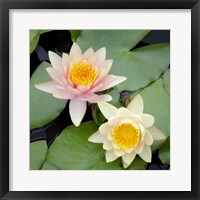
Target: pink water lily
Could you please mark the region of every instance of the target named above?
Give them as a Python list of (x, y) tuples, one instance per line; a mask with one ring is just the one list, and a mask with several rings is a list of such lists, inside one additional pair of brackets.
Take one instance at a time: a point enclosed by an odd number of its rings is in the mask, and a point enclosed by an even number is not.
[(111, 96), (107, 94), (103, 94), (101, 95), (97, 93), (108, 89), (126, 80), (126, 77), (111, 75), (107, 75), (112, 65), (113, 60), (106, 60), (106, 51), (105, 47), (100, 49), (95, 52), (91, 47), (83, 53), (79, 46), (75, 43), (73, 43), (69, 54), (65, 53), (62, 54), (62, 57), (53, 52), (49, 51), (49, 57), (52, 67), (46, 68), (47, 72), (53, 81), (37, 84), (35, 86), (36, 88), (51, 94), (56, 98), (70, 100), (69, 109), (71, 119), (75, 126), (79, 126), (86, 112), (87, 102), (92, 103), (96, 103), (99, 101), (108, 101), (113, 100)]

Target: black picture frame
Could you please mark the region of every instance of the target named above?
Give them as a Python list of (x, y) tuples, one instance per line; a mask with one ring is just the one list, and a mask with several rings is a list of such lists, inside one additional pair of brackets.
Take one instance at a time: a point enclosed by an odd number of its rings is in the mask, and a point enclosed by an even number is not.
[[(97, 199), (123, 199), (127, 198), (136, 199), (169, 199), (200, 200), (200, 174), (199, 170), (200, 164), (200, 148), (199, 123), (198, 123), (200, 108), (198, 101), (200, 97), (199, 88), (200, 83), (198, 80), (200, 73), (199, 67), (200, 43), (200, 0), (116, 0), (54, 0), (0, 0), (0, 11), (1, 15), (0, 20), (0, 37), (1, 41), (0, 50), (0, 88), (0, 104), (1, 108), (0, 115), (0, 160), (1, 158), (0, 167), (0, 195), (1, 199), (38, 199), (90, 199), (88, 198)], [(191, 9), (191, 14), (192, 18), (191, 25), (192, 25), (191, 32), (192, 36), (191, 40), (192, 48), (191, 56), (192, 60), (192, 89), (191, 87), (192, 94), (191, 99), (192, 106), (191, 110), (192, 118), (192, 131), (192, 145), (191, 154), (192, 161), (191, 166), (192, 190), (183, 192), (179, 191), (167, 192), (162, 191), (142, 192), (124, 192), (120, 191), (116, 192), (111, 191), (93, 192), (89, 191), (81, 192), (77, 191), (71, 192), (53, 192), (55, 191), (48, 192), (44, 191), (40, 192), (9, 191), (9, 9), (75, 9), (80, 9)]]

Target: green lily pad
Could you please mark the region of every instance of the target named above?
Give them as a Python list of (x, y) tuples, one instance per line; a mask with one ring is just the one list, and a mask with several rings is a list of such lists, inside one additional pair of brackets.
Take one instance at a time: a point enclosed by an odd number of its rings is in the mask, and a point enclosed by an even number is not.
[(167, 69), (164, 74), (163, 79), (163, 86), (168, 95), (170, 96), (170, 69)]
[[(110, 163), (106, 163), (105, 158), (105, 151), (102, 147), (102, 144), (98, 144), (92, 143), (88, 141), (89, 136), (95, 132), (98, 128), (97, 123), (90, 121), (92, 122), (88, 122), (82, 123), (79, 127), (71, 126), (66, 128), (55, 140), (50, 147), (46, 157), (46, 162), (50, 163), (56, 166), (60, 169), (67, 170), (118, 170), (123, 169), (121, 161), (121, 157), (115, 161)], [(140, 166), (142, 170), (144, 164), (136, 160), (135, 164), (139, 170)], [(141, 163), (141, 167), (140, 164)]]
[(34, 142), (30, 144), (30, 170), (39, 170), (44, 162), (46, 157), (47, 149), (47, 147), (46, 140), (42, 140), (40, 141)]
[[(170, 99), (163, 87), (163, 84), (162, 79), (159, 79), (159, 80), (153, 83), (144, 89), (141, 93), (142, 96), (144, 101), (144, 112), (150, 114), (154, 116), (155, 120), (155, 126), (157, 127), (168, 137), (170, 133)], [(159, 148), (165, 141), (163, 140), (159, 141), (155, 141), (151, 147), (153, 151)]]
[(66, 101), (53, 97), (53, 95), (42, 91), (35, 88), (35, 84), (42, 83), (48, 81), (52, 80), (51, 79), (47, 73), (46, 68), (51, 66), (50, 64), (46, 62), (42, 62), (40, 65), (33, 74), (31, 78), (30, 85), (30, 127), (31, 129), (40, 127), (54, 119), (59, 115), (64, 108), (66, 104)]
[(41, 168), (41, 170), (58, 170), (60, 169), (56, 166), (50, 163), (46, 162), (44, 162)]
[(169, 65), (169, 61), (170, 53), (169, 44), (159, 44), (151, 45), (129, 51), (134, 48), (138, 42), (139, 42), (151, 31), (145, 30), (93, 30), (95, 31), (87, 30), (83, 30), (77, 38), (76, 41), (79, 44), (83, 51), (91, 47), (97, 50), (102, 47), (106, 47), (107, 55), (107, 59), (113, 59), (113, 65), (111, 68), (110, 74), (118, 75), (127, 77), (127, 80), (117, 86), (120, 91), (125, 90), (134, 91), (147, 86), (150, 82), (157, 80), (160, 76), (167, 68)]
[(134, 160), (132, 164), (127, 168), (130, 170), (146, 170), (147, 164), (149, 163), (147, 163), (138, 156), (134, 159)]
[(161, 160), (163, 164), (170, 164), (170, 137), (168, 137), (168, 138), (161, 148), (159, 150), (159, 155), (158, 153), (160, 160)]
[(117, 87), (114, 87), (107, 93), (112, 96), (112, 100), (108, 102), (118, 108), (123, 106), (122, 105), (122, 104), (120, 100), (120, 92)]
[(78, 38), (81, 33), (81, 30), (70, 30), (71, 37), (73, 42), (75, 42), (77, 38)]
[(162, 73), (166, 70), (169, 65), (169, 45), (167, 44), (157, 44), (153, 45), (150, 45), (136, 49), (130, 52), (124, 52), (113, 61), (113, 65), (110, 73), (115, 75), (119, 75), (127, 77), (127, 80), (117, 86), (120, 91), (125, 90), (131, 91), (135, 91), (141, 88), (145, 87), (150, 83), (158, 79)]
[(130, 50), (141, 40), (151, 31), (148, 30), (82, 30), (80, 34), (76, 41), (80, 46), (83, 51), (87, 50), (88, 48), (92, 47), (95, 51), (103, 47), (106, 47), (107, 55), (105, 56), (109, 59), (113, 59), (120, 55), (121, 55), (122, 52), (126, 52)]
[(50, 31), (52, 30), (30, 30), (30, 53), (32, 53), (35, 49), (39, 40), (40, 36), (40, 34), (42, 34)]

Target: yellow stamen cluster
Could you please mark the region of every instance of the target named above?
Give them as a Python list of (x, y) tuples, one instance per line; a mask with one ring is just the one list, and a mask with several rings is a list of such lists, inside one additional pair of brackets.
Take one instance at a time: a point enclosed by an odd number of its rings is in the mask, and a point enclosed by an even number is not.
[(97, 68), (96, 70), (95, 66), (91, 66), (91, 63), (87, 61), (81, 61), (83, 62), (73, 64), (70, 68), (69, 74), (70, 76), (70, 80), (74, 83), (72, 84), (78, 85), (82, 85), (86, 86), (91, 84), (94, 83), (97, 77), (98, 73)]
[(116, 146), (118, 146), (119, 149), (123, 149), (123, 150), (136, 147), (139, 141), (140, 137), (140, 133), (139, 131), (136, 127), (129, 123), (123, 123), (118, 125), (113, 129), (112, 134), (113, 141)]

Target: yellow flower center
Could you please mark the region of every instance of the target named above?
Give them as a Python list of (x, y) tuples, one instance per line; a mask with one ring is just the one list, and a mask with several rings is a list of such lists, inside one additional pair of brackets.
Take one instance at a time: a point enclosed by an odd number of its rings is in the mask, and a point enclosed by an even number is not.
[(112, 133), (112, 137), (115, 145), (119, 147), (119, 149), (123, 149), (123, 150), (136, 147), (139, 141), (140, 137), (140, 133), (138, 129), (133, 125), (129, 123), (123, 123), (118, 125), (113, 129)]
[(69, 76), (70, 74), (70, 80), (74, 83), (72, 84), (78, 85), (82, 85), (86, 86), (90, 84), (94, 83), (97, 77), (98, 73), (97, 68), (96, 70), (95, 66), (91, 66), (91, 63), (87, 61), (83, 60), (85, 61), (79, 62), (81, 63), (76, 63), (71, 66), (70, 69)]

